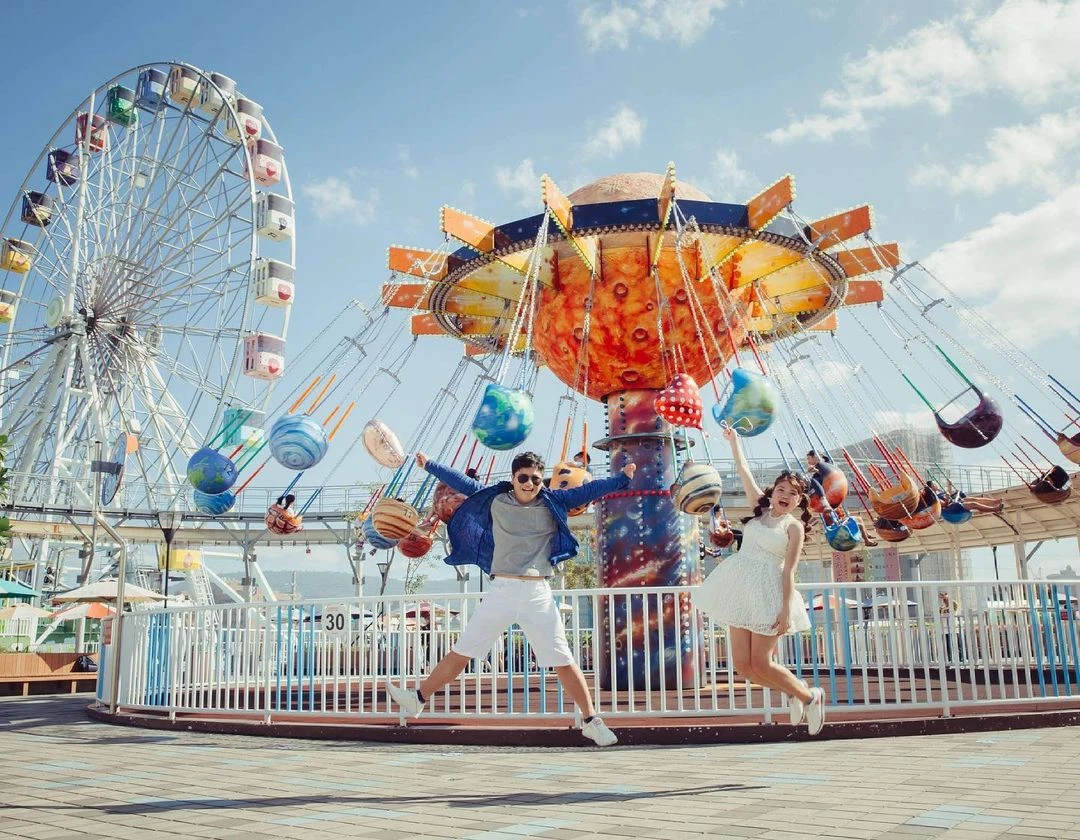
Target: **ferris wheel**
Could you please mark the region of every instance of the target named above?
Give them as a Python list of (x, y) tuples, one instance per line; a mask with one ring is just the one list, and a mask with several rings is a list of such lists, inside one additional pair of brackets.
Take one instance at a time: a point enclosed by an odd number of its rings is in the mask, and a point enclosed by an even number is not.
[(291, 188), (282, 150), (260, 106), (240, 92), (231, 78), (178, 62), (138, 66), (98, 86), (61, 124), (27, 174), (0, 231), (0, 434), (8, 434), (13, 503), (88, 509), (95, 492), (94, 459), (125, 463), (124, 495), (115, 499), (116, 474), (97, 501), (134, 510), (166, 510), (182, 504), (186, 459), (215, 433), (237, 438), (260, 425), (273, 383), (283, 372), (285, 339), (294, 291), (295, 224)]

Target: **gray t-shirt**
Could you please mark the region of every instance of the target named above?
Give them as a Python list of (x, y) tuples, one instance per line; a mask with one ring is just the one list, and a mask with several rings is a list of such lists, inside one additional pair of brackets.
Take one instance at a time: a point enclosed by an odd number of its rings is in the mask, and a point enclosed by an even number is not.
[(550, 561), (551, 542), (556, 532), (555, 520), (546, 504), (539, 496), (530, 503), (523, 505), (519, 503), (511, 491), (497, 495), (491, 506), (494, 543), (494, 550), (491, 571), (492, 576), (503, 575), (553, 577), (553, 568)]

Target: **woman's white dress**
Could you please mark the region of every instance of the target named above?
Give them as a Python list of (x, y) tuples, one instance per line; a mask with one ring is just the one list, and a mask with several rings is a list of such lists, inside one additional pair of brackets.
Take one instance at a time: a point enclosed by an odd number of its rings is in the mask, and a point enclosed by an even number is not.
[[(776, 635), (775, 624), (783, 603), (783, 569), (789, 537), (788, 526), (799, 521), (789, 514), (774, 518), (768, 511), (745, 524), (741, 550), (722, 561), (693, 593), (693, 601), (696, 607), (707, 614), (716, 624), (743, 628), (762, 635)], [(795, 589), (791, 597), (789, 633), (809, 630), (810, 623), (805, 602), (801, 594)]]

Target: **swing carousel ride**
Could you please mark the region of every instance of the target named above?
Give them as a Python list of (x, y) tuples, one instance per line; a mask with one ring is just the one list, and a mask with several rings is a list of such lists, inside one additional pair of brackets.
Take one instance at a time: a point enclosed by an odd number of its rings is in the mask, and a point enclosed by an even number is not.
[[(354, 515), (355, 551), (395, 551), (414, 559), (431, 552), (463, 497), (414, 468), (418, 450), (489, 481), (506, 475), (514, 450), (526, 446), (550, 458), (553, 488), (576, 486), (592, 478), (591, 451), (606, 452), (610, 471), (637, 463), (633, 486), (598, 502), (591, 528), (602, 587), (690, 586), (701, 580), (702, 554), (728, 552), (736, 538), (709, 449), (710, 436), (726, 426), (793, 469), (803, 469), (796, 446), (819, 451), (812, 504), (823, 525), (813, 535), (836, 551), (858, 551), (869, 536), (898, 543), (930, 528), (969, 528), (984, 513), (941, 465), (921, 463), (885, 438), (903, 388), (926, 405), (942, 438), (956, 448), (995, 450), (1039, 505), (1063, 504), (1072, 494), (1068, 463), (1080, 464), (1080, 399), (959, 299), (923, 265), (901, 260), (898, 246), (874, 241), (868, 205), (807, 221), (795, 211), (794, 179), (787, 175), (744, 204), (719, 203), (667, 173), (609, 176), (566, 195), (546, 176), (539, 186), (539, 214), (497, 225), (445, 206), (442, 248), (390, 247), (390, 278), (370, 305), (351, 301), (293, 359), (281, 388), (240, 392), (240, 375), (271, 384), (285, 371), (283, 339), (292, 297), (292, 209), (281, 151), (266, 122), (226, 77), (176, 64), (135, 68), (133, 93), (119, 76), (90, 97), (70, 121), (75, 144), (61, 147), (62, 128), (42, 155), (52, 192), (33, 192), (30, 173), (4, 231), (19, 217), (25, 227), (3, 244), (0, 322), (5, 327), (0, 429), (12, 433), (20, 482), (15, 500), (57, 505), (62, 482), (92, 495), (90, 441), (116, 441), (104, 464), (100, 508), (113, 511), (125, 459), (133, 461), (148, 511), (173, 503), (204, 523), (244, 516), (236, 502), (258, 476), (273, 482), (275, 503), (259, 516), (266, 535), (296, 538), (307, 513), (337, 472), (363, 448), (381, 470), (376, 489)], [(639, 683), (662, 668), (691, 673), (695, 631), (688, 595), (623, 599), (601, 615), (603, 684)], [(403, 382), (429, 382), (432, 366), (410, 373), (414, 350), (422, 338), (451, 338), (465, 350), (402, 439), (388, 422)], [(195, 207), (175, 168), (163, 166), (149, 129), (192, 150), (199, 196), (215, 196), (213, 207)], [(566, 388), (556, 405), (538, 405), (548, 444), (530, 437), (537, 420), (533, 399), (543, 367)], [(605, 436), (591, 441), (586, 413), (597, 400), (604, 408)], [(279, 259), (261, 256), (266, 239), (286, 249)], [(707, 412), (699, 382), (716, 401)], [(1047, 439), (1033, 443), (1023, 423)]]

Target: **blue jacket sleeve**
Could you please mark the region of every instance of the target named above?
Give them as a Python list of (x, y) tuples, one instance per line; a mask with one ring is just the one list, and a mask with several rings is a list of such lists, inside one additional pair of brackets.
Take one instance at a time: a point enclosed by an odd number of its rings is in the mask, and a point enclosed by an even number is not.
[(467, 495), (471, 495), (483, 489), (485, 485), (478, 481), (450, 467), (429, 460), (426, 467), (426, 471), (456, 491)]
[(618, 475), (592, 481), (577, 488), (550, 491), (554, 500), (569, 510), (575, 508), (584, 506), (612, 492), (626, 488), (632, 480), (620, 472)]

